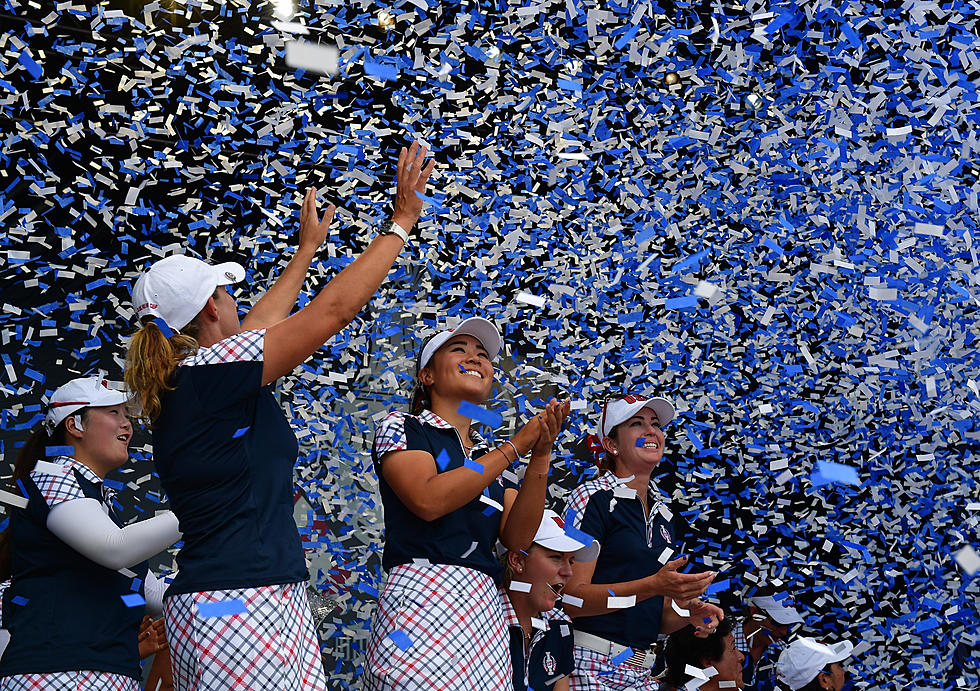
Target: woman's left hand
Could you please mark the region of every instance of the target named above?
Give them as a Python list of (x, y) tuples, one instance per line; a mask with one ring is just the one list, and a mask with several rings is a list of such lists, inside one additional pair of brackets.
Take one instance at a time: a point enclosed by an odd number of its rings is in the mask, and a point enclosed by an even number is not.
[(541, 433), (532, 448), (532, 458), (536, 457), (541, 458), (550, 457), (555, 443), (570, 409), (570, 402), (566, 400), (562, 403), (552, 398), (540, 415), (541, 421)]
[(719, 623), (724, 617), (724, 613), (722, 609), (715, 605), (697, 599), (690, 601), (686, 607), (690, 612), (689, 619), (689, 623), (695, 627), (695, 637), (704, 638), (714, 633)]

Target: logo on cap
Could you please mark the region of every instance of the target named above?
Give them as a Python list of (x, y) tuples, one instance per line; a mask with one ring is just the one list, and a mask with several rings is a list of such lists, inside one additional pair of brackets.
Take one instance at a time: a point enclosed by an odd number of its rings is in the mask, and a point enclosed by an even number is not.
[(545, 653), (543, 660), (543, 666), (546, 674), (550, 676), (554, 674), (557, 668), (557, 664), (555, 659), (549, 650), (548, 652)]
[(235, 280), (234, 274), (230, 271), (226, 271), (224, 274), (227, 279), (231, 281)]
[(560, 528), (564, 530), (565, 526), (564, 522), (562, 518), (556, 515), (552, 517), (552, 519)]

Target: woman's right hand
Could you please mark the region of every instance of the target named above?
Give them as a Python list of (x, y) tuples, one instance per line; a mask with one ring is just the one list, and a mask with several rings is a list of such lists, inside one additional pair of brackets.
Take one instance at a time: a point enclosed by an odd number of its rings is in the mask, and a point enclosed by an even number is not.
[(408, 232), (418, 220), (423, 207), (423, 200), (417, 195), (425, 193), (427, 181), (435, 166), (434, 158), (423, 166), (424, 160), (427, 153), (427, 148), (414, 141), (408, 150), (402, 147), (397, 165), (396, 180), (396, 190), (392, 220)]
[(688, 602), (703, 595), (708, 586), (715, 578), (717, 572), (685, 573), (678, 571), (687, 564), (688, 559), (685, 555), (665, 564), (658, 572), (648, 577), (651, 589), (655, 595), (668, 597), (677, 602)]
[(545, 427), (541, 415), (535, 415), (511, 438), (511, 442), (517, 447), (520, 457), (526, 456), (531, 450), (537, 442)]

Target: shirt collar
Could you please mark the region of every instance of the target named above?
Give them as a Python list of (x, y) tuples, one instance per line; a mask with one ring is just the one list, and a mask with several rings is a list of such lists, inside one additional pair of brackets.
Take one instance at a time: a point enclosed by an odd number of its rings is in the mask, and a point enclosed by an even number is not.
[(102, 479), (89, 467), (72, 457), (66, 456), (60, 456), (53, 459), (51, 462), (66, 466), (75, 470), (85, 479), (99, 487), (103, 496), (105, 503), (110, 504), (115, 495), (115, 491), (105, 486)]
[[(455, 429), (452, 425), (429, 409), (424, 409), (417, 417), (422, 422), (440, 429)], [(470, 439), (474, 444), (479, 445), (485, 443), (483, 438), (475, 429), (470, 428)]]
[(505, 625), (508, 627), (520, 627), (521, 625), (512, 604), (506, 591), (502, 587), (498, 589), (499, 599), (504, 616)]
[[(620, 478), (610, 471), (608, 471), (594, 478), (600, 485), (602, 489), (610, 490), (619, 487), (625, 487), (630, 478)], [(654, 497), (662, 501), (667, 501), (668, 498), (657, 485), (652, 476), (649, 481), (648, 488), (649, 493)]]

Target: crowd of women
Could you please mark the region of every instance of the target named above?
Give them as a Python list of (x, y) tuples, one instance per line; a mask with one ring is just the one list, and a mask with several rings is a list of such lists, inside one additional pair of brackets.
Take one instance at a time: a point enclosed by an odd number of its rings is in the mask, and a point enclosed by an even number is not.
[[(393, 214), (366, 249), (300, 310), (292, 312), (309, 267), (325, 237), (335, 208), (318, 215), (315, 189), (307, 192), (301, 210), (298, 250), (276, 282), (242, 319), (228, 286), (244, 281), (245, 270), (236, 263), (213, 265), (186, 255), (157, 260), (134, 284), (132, 299), (139, 325), (129, 344), (124, 377), (128, 393), (107, 387), (101, 376), (71, 380), (51, 395), (44, 422), (23, 445), (14, 468), (12, 490), (20, 494), (0, 546), (0, 571), (8, 580), (2, 602), (2, 625), (10, 637), (0, 661), (0, 689), (140, 689), (140, 652), (170, 661), (146, 683), (151, 689), (325, 689), (326, 683), (306, 595), (307, 567), (292, 513), (292, 475), (299, 448), (271, 387), (348, 325), (378, 289), (416, 224), (433, 164), (415, 143), (399, 153)], [(545, 509), (552, 453), (569, 411), (569, 401), (550, 400), (508, 439), (489, 441), (477, 433), (472, 418), (490, 396), (503, 339), (494, 324), (477, 316), (429, 337), (419, 347), (410, 411), (390, 413), (378, 426), (372, 450), (384, 510), (386, 583), (375, 613), (362, 680), (364, 689), (576, 689), (741, 688), (743, 656), (735, 646), (731, 621), (720, 608), (701, 599), (715, 574), (687, 571), (667, 501), (650, 477), (665, 452), (664, 428), (676, 415), (669, 400), (635, 389), (611, 397), (600, 405), (595, 428), (602, 447), (598, 476), (573, 490), (561, 515)], [(132, 405), (152, 430), (153, 460), (172, 509), (123, 527), (103, 479), (128, 461)], [(841, 689), (840, 663), (851, 649), (797, 638), (780, 657), (780, 674), (790, 689)], [(148, 570), (147, 559), (180, 541), (176, 573), (168, 585)], [(163, 614), (165, 633), (145, 615)]]

